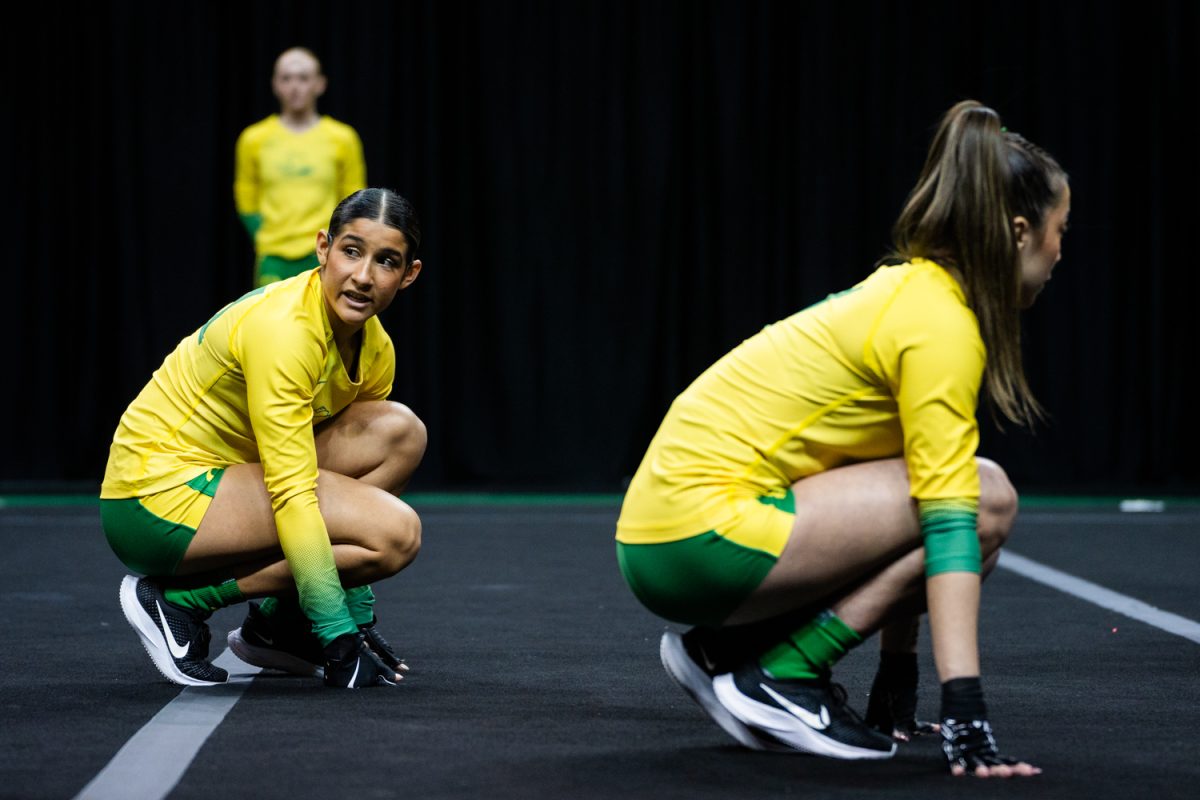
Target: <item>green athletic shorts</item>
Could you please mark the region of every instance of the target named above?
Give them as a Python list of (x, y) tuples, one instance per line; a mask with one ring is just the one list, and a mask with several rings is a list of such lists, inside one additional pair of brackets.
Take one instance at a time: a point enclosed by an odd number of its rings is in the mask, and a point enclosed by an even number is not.
[[(669, 620), (690, 625), (720, 626), (760, 584), (777, 561), (777, 556), (730, 541), (716, 531), (709, 531), (688, 538), (660, 544), (630, 544), (617, 542), (617, 559), (622, 573), (635, 595), (650, 611)], [(794, 499), (789, 489), (785, 498), (761, 497), (758, 502), (774, 506), (787, 513), (794, 514)]]
[(255, 286), (261, 287), (269, 283), (286, 279), (319, 266), (319, 262), (315, 252), (306, 256), (293, 260), (271, 255), (262, 256), (257, 262), (256, 267)]
[(185, 484), (143, 497), (101, 500), (101, 514), (102, 526), (112, 550), (125, 565), (136, 572), (152, 576), (165, 576), (174, 574), (186, 552), (221, 480), (225, 468), (212, 468)]

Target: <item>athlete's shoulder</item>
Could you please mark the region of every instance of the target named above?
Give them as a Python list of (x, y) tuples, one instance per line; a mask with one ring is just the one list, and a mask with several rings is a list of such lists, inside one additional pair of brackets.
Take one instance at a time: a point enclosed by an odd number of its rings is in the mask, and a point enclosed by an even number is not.
[(281, 127), (281, 123), (278, 114), (272, 114), (246, 127), (241, 133), (239, 137), (239, 141), (245, 143), (252, 143), (257, 142), (270, 135)]
[(326, 133), (332, 137), (344, 140), (356, 140), (359, 138), (355, 129), (348, 124), (335, 119), (326, 115), (322, 115), (318, 123), (325, 129)]
[(967, 302), (964, 289), (949, 271), (935, 262), (923, 259), (914, 259), (900, 264), (880, 267), (868, 280), (892, 295), (891, 304), (897, 308), (908, 308), (918, 316), (946, 315), (964, 320), (974, 321), (975, 317)]
[(949, 360), (977, 360), (982, 358), (984, 350), (975, 315), (966, 302), (965, 294), (955, 278), (946, 269), (931, 261), (915, 259), (892, 266), (882, 266), (868, 281), (880, 293), (873, 304), (874, 318), (868, 344), (882, 364), (897, 359), (903, 354), (920, 352), (940, 355)]
[(323, 114), (319, 121), (319, 125), (324, 126), (326, 131), (337, 133), (343, 136), (358, 136), (358, 132), (346, 122), (340, 120), (336, 120), (327, 114)]
[(241, 350), (266, 348), (276, 350), (300, 347), (321, 355), (327, 348), (327, 333), (320, 307), (315, 307), (308, 295), (308, 280), (311, 273), (302, 273), (297, 276), (261, 287), (238, 301), (230, 322), (230, 333)]
[(363, 351), (373, 359), (383, 358), (394, 361), (394, 344), (378, 317), (371, 317), (364, 326)]

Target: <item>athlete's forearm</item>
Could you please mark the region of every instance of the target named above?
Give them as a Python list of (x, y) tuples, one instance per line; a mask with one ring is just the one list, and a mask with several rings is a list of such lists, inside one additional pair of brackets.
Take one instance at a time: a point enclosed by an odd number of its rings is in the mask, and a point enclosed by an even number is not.
[(977, 634), (980, 593), (980, 575), (970, 572), (945, 572), (927, 578), (926, 588), (933, 652), (940, 682), (961, 677), (975, 677), (980, 675)]

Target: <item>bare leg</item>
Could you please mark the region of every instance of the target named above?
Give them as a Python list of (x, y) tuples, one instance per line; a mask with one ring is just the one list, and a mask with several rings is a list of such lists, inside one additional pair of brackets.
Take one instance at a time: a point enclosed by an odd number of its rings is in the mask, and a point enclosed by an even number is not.
[[(768, 618), (828, 597), (828, 604), (844, 623), (864, 637), (893, 621), (909, 618), (928, 602), (934, 652), (940, 680), (979, 675), (976, 638), (980, 575), (952, 571), (924, 579), (924, 556), (915, 504), (910, 498), (904, 462), (891, 460), (844, 467), (805, 480), (794, 486), (797, 514), (792, 534), (778, 562), (760, 586), (726, 622), (733, 625)], [(992, 569), (1015, 518), (1017, 497), (1001, 468), (990, 461), (979, 459), (981, 483), (978, 530), (985, 569)], [(1040, 770), (1024, 762), (1013, 766), (978, 767), (976, 776), (1034, 775)], [(901, 636), (899, 629), (888, 637)]]
[(401, 493), (423, 458), (427, 440), (425, 426), (407, 406), (391, 402), (354, 403), (335, 418), (316, 429), (315, 436), (319, 467), (363, 482), (393, 494)]
[[(416, 512), (390, 493), (402, 489), (419, 463), (425, 447), (425, 428), (418, 418), (405, 406), (388, 402), (355, 403), (318, 430), (315, 437), (319, 467), (317, 498), (333, 548), (335, 562), (344, 583), (349, 586), (365, 584), (391, 576), (411, 562), (419, 552), (421, 528)], [(254, 597), (295, 590), (293, 577), (280, 547), (271, 504), (259, 463), (229, 466), (181, 564), (179, 574), (195, 580), (236, 578), (243, 595)]]
[[(924, 605), (924, 556), (916, 505), (910, 497), (906, 466), (900, 458), (842, 467), (804, 479), (792, 488), (797, 512), (792, 534), (778, 562), (755, 592), (726, 621), (727, 626), (753, 622), (826, 600), (843, 622), (865, 637), (880, 628), (890, 619), (920, 612)], [(1016, 513), (1016, 494), (1000, 466), (986, 459), (978, 459), (981, 479), (978, 526), (982, 557), (994, 565), (994, 556), (1007, 537)]]

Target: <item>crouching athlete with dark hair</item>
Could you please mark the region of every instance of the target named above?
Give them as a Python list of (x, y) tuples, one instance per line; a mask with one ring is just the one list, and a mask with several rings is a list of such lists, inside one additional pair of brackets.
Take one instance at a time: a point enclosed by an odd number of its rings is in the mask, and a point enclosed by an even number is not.
[(210, 662), (208, 618), (214, 610), (251, 598), (265, 598), (228, 637), (233, 653), (253, 665), (322, 677), (327, 685), (347, 688), (394, 684), (407, 667), (377, 630), (371, 584), (396, 574), (417, 557), (422, 529), (417, 514), (397, 497), (421, 461), (426, 446), (426, 428), (408, 407), (388, 400), (395, 371), (394, 346), (376, 316), (420, 275), (420, 229), (414, 209), (405, 198), (384, 189), (365, 189), (344, 198), (315, 242), (319, 267), (259, 289), (224, 307), (176, 347), (122, 416), (111, 449), (101, 493), (102, 525), (112, 549), (128, 568), (146, 577), (125, 576), (120, 588), (121, 607), (157, 668), (172, 682), (193, 686), (221, 684), (228, 673)]

